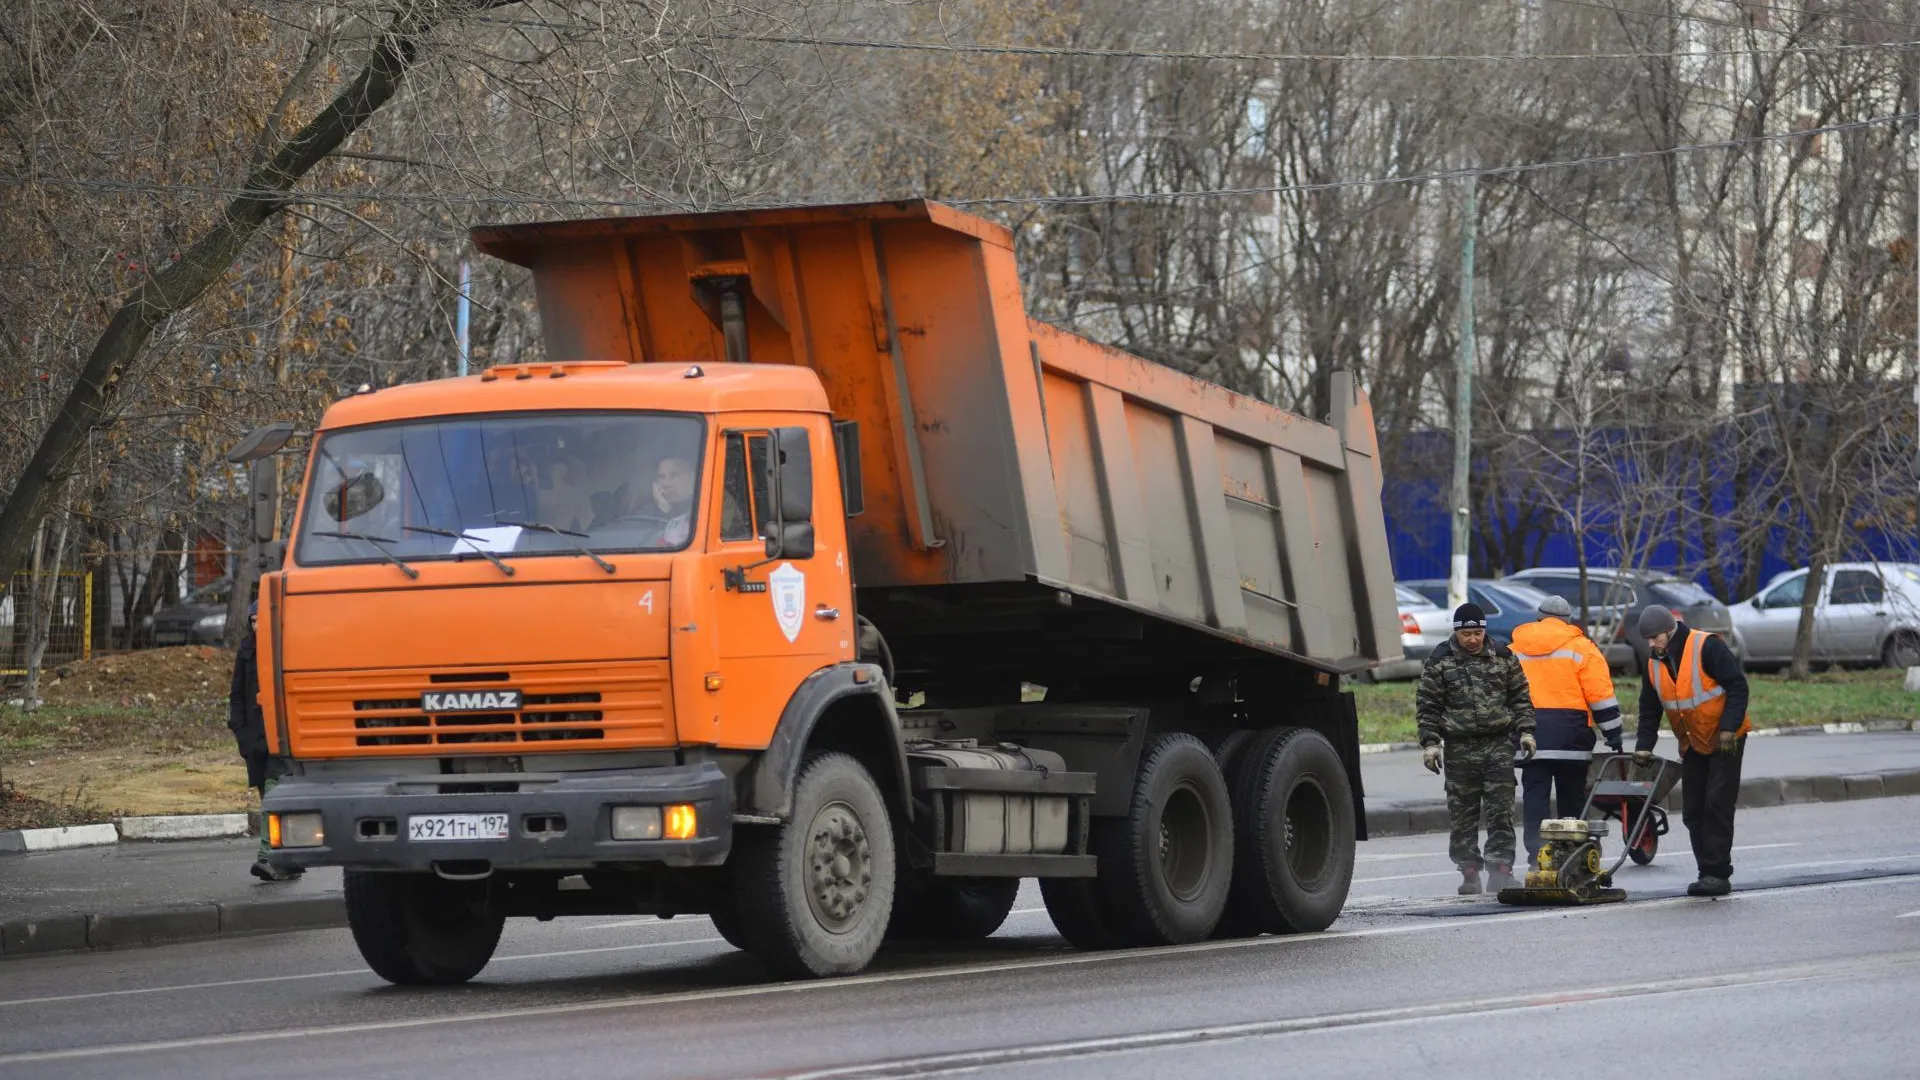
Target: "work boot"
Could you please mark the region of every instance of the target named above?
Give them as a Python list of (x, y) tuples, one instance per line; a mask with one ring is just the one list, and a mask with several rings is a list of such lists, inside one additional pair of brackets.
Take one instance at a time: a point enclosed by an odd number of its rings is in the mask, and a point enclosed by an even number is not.
[(1501, 864), (1494, 864), (1490, 870), (1485, 890), (1490, 893), (1496, 893), (1503, 889), (1513, 887), (1516, 883), (1509, 865)]
[(1697, 881), (1688, 886), (1687, 895), (1695, 897), (1719, 897), (1729, 895), (1731, 891), (1731, 884), (1728, 879), (1702, 873)]
[(1478, 869), (1462, 868), (1463, 880), (1457, 891), (1458, 895), (1466, 896), (1479, 895), (1483, 892)]
[(291, 868), (284, 870), (276, 869), (264, 859), (259, 859), (250, 868), (250, 873), (263, 881), (272, 882), (282, 882), (295, 880), (303, 875), (304, 870), (300, 868)]

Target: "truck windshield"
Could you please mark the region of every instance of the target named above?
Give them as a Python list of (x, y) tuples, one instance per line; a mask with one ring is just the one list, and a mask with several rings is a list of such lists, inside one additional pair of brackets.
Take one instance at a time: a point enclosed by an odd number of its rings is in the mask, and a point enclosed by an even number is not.
[(409, 563), (493, 553), (497, 556), (665, 551), (684, 549), (693, 535), (704, 422), (693, 415), (630, 413), (552, 413), (454, 417), (335, 431), (320, 438), (295, 558), (302, 566), (401, 559)]

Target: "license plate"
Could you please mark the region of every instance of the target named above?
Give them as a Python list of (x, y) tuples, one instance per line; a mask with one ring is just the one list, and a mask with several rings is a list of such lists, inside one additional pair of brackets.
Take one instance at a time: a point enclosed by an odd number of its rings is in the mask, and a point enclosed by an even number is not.
[(408, 818), (408, 836), (411, 841), (499, 840), (508, 838), (509, 815), (504, 813), (487, 814), (458, 814), (413, 816)]

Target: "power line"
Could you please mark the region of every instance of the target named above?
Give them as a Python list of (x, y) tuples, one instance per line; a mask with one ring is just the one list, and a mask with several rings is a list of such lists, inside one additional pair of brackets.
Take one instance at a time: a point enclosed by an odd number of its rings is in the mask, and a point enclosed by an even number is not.
[[(1647, 150), (1532, 163), (1447, 169), (1414, 174), (1288, 185), (1102, 194), (1005, 196), (939, 200), (955, 207), (1078, 205), (1184, 201), (1202, 199), (1310, 193), (1335, 190), (1393, 186), (1455, 180), (1469, 176), (1510, 177), (1540, 172), (1624, 164), (1670, 156), (1739, 148), (1849, 132), (1920, 119), (1920, 112), (1902, 113), (1797, 130)], [(288, 204), (339, 206), (369, 202), (408, 203), (437, 206), (462, 205), (482, 206), (691, 211), (696, 208), (681, 203), (560, 195), (463, 194), (458, 196), (352, 188), (334, 192), (261, 190), (230, 186), (72, 177), (0, 178), (0, 186), (39, 186), (138, 194), (197, 194), (228, 198), (250, 197)], [(714, 210), (743, 210), (791, 205), (783, 202), (731, 201), (711, 205)]]
[(1547, 162), (1487, 167), (1465, 167), (1404, 176), (1293, 185), (1124, 194), (1000, 197), (942, 200), (958, 207), (1006, 205), (1068, 205), (1184, 201), (1193, 199), (1310, 193), (1324, 191), (1455, 180), (1472, 176), (1511, 177), (1539, 172), (1630, 163), (1667, 156), (1728, 149), (1859, 130), (1918, 119), (1920, 113), (1906, 112), (1865, 120), (1714, 142), (1687, 144), (1666, 148)]
[(1517, 63), (1538, 62), (1610, 61), (1659, 58), (1690, 59), (1758, 55), (1778, 55), (1904, 48), (1920, 45), (1920, 41), (1911, 41), (1715, 50), (1672, 50), (1600, 53), (1362, 54), (1294, 52), (1234, 52), (1114, 49), (1085, 47), (866, 39), (720, 33), (713, 35), (716, 39), (799, 46), (819, 46), (865, 50), (935, 52), (970, 54), (1125, 59), (1224, 61), (1271, 63), (1357, 62), (1361, 63), (1464, 62)]
[[(1624, 7), (1590, 0), (1551, 0), (1557, 4), (1601, 10), (1648, 19), (1685, 21), (1758, 32), (1785, 35), (1791, 31), (1771, 26), (1764, 26), (1678, 11), (1656, 11)], [(1795, 15), (1806, 18), (1839, 20), (1910, 31), (1920, 30), (1920, 24), (1888, 20), (1840, 12), (1816, 11), (1762, 3), (1751, 0), (1725, 0), (1730, 4), (1748, 10)]]
[[(951, 41), (927, 41), (715, 31), (706, 34), (657, 35), (651, 39), (664, 47), (729, 41), (813, 48), (822, 47), (878, 51), (908, 51), (962, 54), (1117, 59), (1220, 61), (1264, 63), (1515, 63), (1605, 61), (1672, 58), (1681, 59), (1769, 55), (1810, 54), (1919, 47), (1920, 40), (1791, 46), (1766, 48), (1550, 53), (1407, 53), (1377, 54), (1104, 48)], [(485, 25), (556, 32), (607, 32), (606, 25), (476, 14), (467, 21)], [(1742, 24), (1689, 14), (1640, 11), (1588, 0), (1553, 0), (1557, 3), (1649, 18), (1671, 18), (1741, 29), (1749, 28)], [(1835, 16), (1920, 32), (1920, 24), (1891, 23), (1851, 16)], [(307, 5), (310, 0), (275, 0), (280, 3)]]

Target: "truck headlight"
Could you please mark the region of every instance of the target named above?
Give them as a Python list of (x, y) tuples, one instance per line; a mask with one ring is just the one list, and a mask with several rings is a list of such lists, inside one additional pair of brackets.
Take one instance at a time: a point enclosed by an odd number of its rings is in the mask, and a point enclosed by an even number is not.
[(280, 814), (268, 814), (268, 834), (269, 846), (273, 848), (306, 848), (323, 846), (325, 841), (322, 815), (318, 813), (302, 813)]
[(195, 624), (197, 629), (204, 630), (224, 629), (226, 618), (225, 614), (213, 614), (199, 618)]
[(662, 808), (655, 806), (615, 806), (611, 812), (611, 835), (614, 840), (656, 840), (662, 838)]

